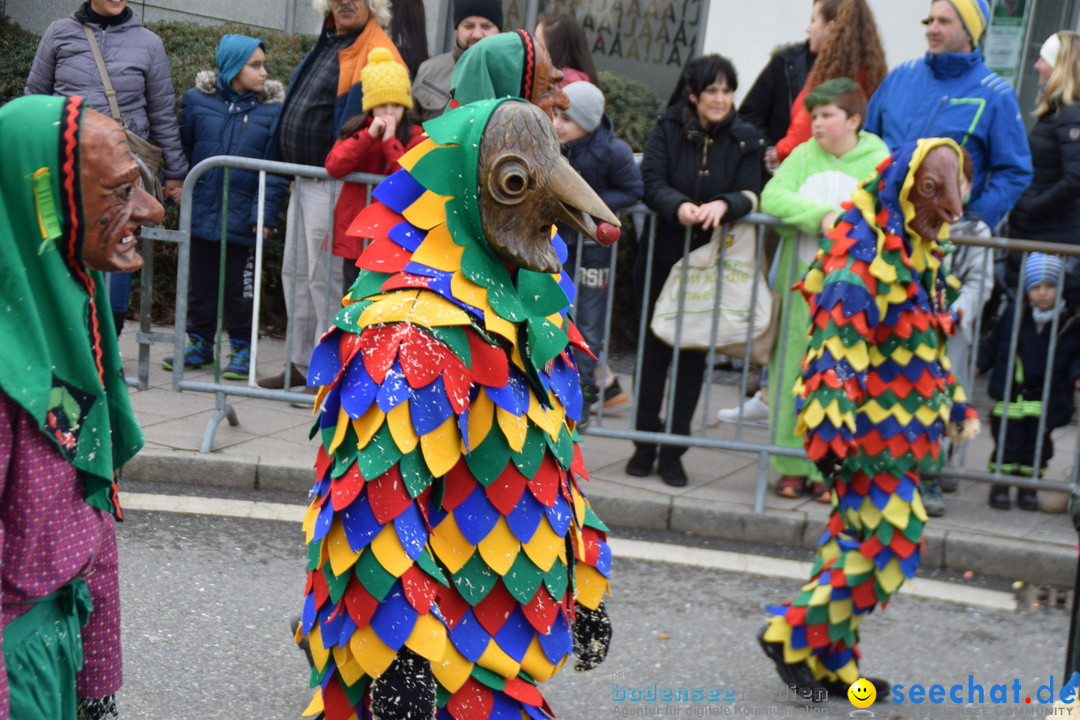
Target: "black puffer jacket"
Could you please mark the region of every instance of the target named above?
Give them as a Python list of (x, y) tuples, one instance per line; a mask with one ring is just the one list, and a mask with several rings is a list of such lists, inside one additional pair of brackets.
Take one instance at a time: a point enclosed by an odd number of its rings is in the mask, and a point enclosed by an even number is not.
[(1075, 103), (1040, 118), (1029, 135), (1034, 175), (1030, 185), (1017, 202), (1010, 216), (1010, 234), (1017, 238), (1080, 244), (1080, 103)]
[[(692, 107), (684, 102), (670, 107), (662, 114), (647, 143), (641, 167), (645, 190), (645, 203), (656, 213), (659, 222), (654, 260), (656, 268), (670, 268), (682, 255), (685, 228), (677, 221), (678, 207), (685, 202), (700, 204), (722, 199), (729, 203), (725, 221), (737, 220), (751, 211), (755, 202), (746, 192), (757, 196), (761, 189), (761, 165), (765, 142), (760, 130), (733, 112), (724, 120), (706, 131), (702, 129)], [(702, 231), (699, 226), (693, 234), (692, 247), (698, 247), (709, 241), (712, 231)]]
[(776, 50), (746, 95), (739, 109), (739, 115), (764, 132), (767, 146), (771, 146), (786, 135), (790, 122), (792, 106), (796, 98), (803, 88), (816, 56), (810, 52), (808, 41), (783, 46)]
[[(1073, 411), (1073, 383), (1080, 378), (1080, 319), (1075, 308), (1066, 306), (1061, 313), (1054, 359), (1051, 369), (1052, 375), (1047, 406), (1044, 410), (1048, 430), (1063, 426), (1070, 421)], [(1025, 301), (1022, 311), (1010, 401), (1016, 401), (1022, 396), (1025, 401), (1032, 402), (1041, 400), (1049, 350), (1051, 322), (1046, 323), (1040, 333), (1033, 318), (1031, 306)], [(1004, 399), (1009, 357), (1009, 348), (1016, 306), (1010, 305), (990, 336), (980, 345), (977, 366), (981, 373), (992, 371), (987, 389), (990, 397), (999, 401)]]

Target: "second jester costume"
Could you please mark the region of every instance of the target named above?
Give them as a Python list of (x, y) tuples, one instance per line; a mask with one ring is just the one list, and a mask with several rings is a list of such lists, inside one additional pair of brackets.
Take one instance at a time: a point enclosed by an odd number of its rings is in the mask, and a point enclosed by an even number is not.
[(810, 337), (801, 382), (796, 386), (799, 432), (805, 433), (805, 448), (834, 491), (834, 503), (808, 582), (791, 603), (768, 608), (773, 616), (758, 640), (783, 680), (798, 687), (840, 693), (859, 678), (859, 623), (880, 603), (884, 604), (917, 569), (926, 514), (920, 495), (920, 474), (937, 464), (943, 436), (965, 439), (978, 431), (977, 413), (968, 404), (946, 356), (946, 338), (954, 332), (955, 319), (948, 307), (958, 293), (958, 284), (943, 267), (940, 239), (961, 215), (963, 153), (953, 141), (936, 137), (899, 147), (852, 196), (852, 204), (823, 242), (823, 249), (800, 285), (810, 304)]
[(310, 641), (317, 691), (309, 712), (323, 711), (328, 720), (430, 718), (462, 720), (544, 718), (552, 714), (536, 685), (554, 675), (574, 649), (584, 670), (603, 660), (610, 631), (602, 604), (611, 560), (603, 528), (578, 487), (586, 475), (574, 428), (583, 404), (570, 345), (584, 346), (567, 313), (573, 283), (559, 270), (566, 248), (550, 228), (557, 218), (592, 236), (592, 217), (618, 222), (560, 155), (552, 124), (539, 109), (518, 100), (473, 102), (424, 125), (429, 138), (401, 158), (402, 169), (380, 184), (352, 229), (374, 240), (359, 261), (360, 275), (312, 359), (309, 382), (320, 385), (321, 416), (314, 431), (323, 440), (305, 528), (309, 545), (308, 580), (300, 633)]

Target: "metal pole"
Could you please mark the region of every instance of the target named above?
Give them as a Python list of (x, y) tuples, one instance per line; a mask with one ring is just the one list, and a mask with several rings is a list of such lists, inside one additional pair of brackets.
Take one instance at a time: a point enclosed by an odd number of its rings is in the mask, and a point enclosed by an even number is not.
[(296, 0), (286, 0), (285, 13), (284, 32), (291, 35), (295, 33), (295, 28)]
[(262, 269), (264, 248), (265, 206), (266, 180), (266, 171), (259, 171), (257, 203), (258, 208), (256, 229), (252, 308), (252, 326), (250, 340), (250, 352), (248, 386), (252, 387), (256, 386), (256, 373), (258, 354), (259, 322), (261, 306), (262, 276)]

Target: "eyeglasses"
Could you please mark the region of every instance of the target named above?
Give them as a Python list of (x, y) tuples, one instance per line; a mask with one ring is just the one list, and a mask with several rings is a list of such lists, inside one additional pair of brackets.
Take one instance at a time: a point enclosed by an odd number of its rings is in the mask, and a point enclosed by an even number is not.
[(345, 5), (350, 5), (355, 7), (360, 1), (366, 2), (366, 0), (331, 0), (331, 5), (334, 7), (341, 7)]

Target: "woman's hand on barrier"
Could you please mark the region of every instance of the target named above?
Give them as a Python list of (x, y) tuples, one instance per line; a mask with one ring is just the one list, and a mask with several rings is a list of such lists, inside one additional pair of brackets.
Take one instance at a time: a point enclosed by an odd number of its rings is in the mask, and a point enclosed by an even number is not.
[(727, 202), (721, 199), (710, 202), (699, 206), (699, 218), (703, 230), (712, 230), (720, 225), (729, 207)]
[(687, 227), (695, 225), (699, 223), (700, 207), (694, 204), (689, 202), (685, 202), (679, 205), (677, 212), (677, 219), (680, 224)]
[(166, 179), (163, 188), (163, 193), (166, 200), (172, 201), (175, 205), (180, 205), (182, 195), (183, 179)]

